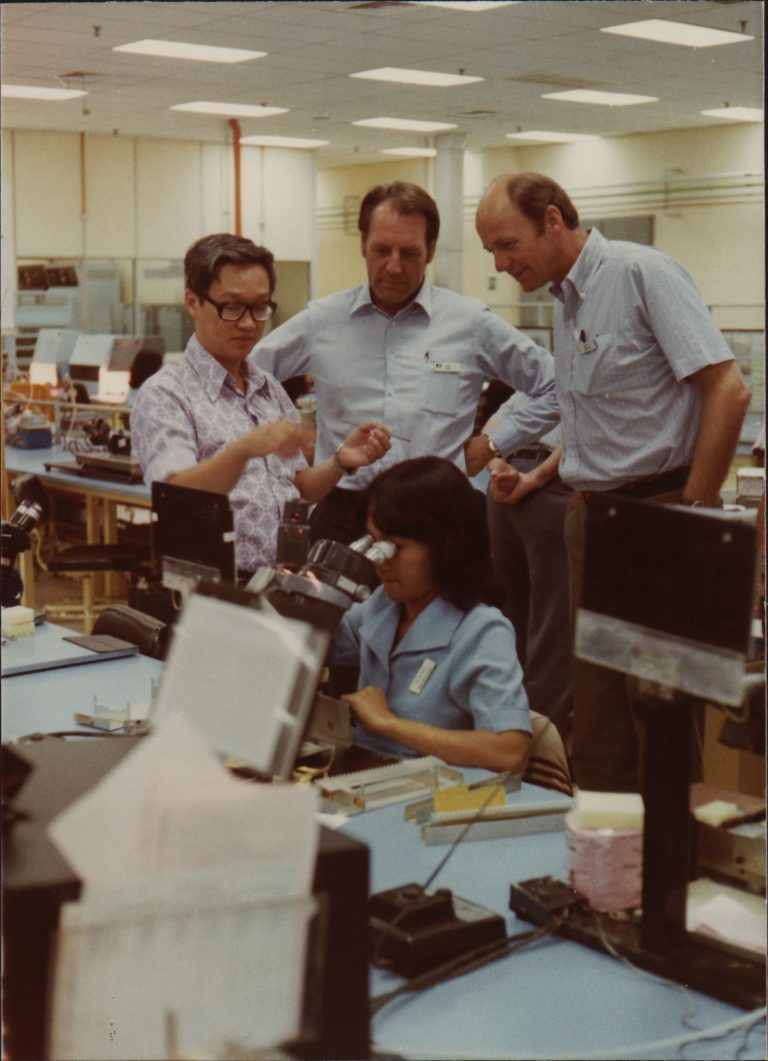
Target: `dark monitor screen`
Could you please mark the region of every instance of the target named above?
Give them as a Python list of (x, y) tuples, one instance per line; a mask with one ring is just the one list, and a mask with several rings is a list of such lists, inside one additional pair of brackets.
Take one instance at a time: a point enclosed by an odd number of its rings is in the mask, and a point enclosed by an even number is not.
[(78, 286), (78, 280), (76, 270), (73, 265), (66, 266), (48, 267), (45, 270), (48, 287), (74, 287)]
[(755, 578), (755, 529), (725, 513), (644, 502), (596, 492), (587, 498), (587, 529), (583, 593), (577, 618), (575, 656), (664, 686), (721, 703), (741, 703), (743, 671), (749, 641)]
[(748, 645), (754, 578), (755, 532), (752, 527), (687, 509), (650, 504), (608, 495), (591, 495), (588, 501), (587, 543), (583, 606), (617, 621), (627, 621), (669, 636), (683, 637), (692, 642), (743, 653)]
[(17, 282), (19, 291), (42, 290), (46, 290), (48, 286), (48, 282), (45, 267), (41, 264), (35, 264), (33, 265), (19, 265), (17, 271)]
[(199, 580), (235, 582), (236, 574), (234, 524), (230, 503), (227, 495), (156, 481), (152, 485), (152, 539), (153, 559), (165, 585), (173, 589), (190, 590)]
[(117, 337), (112, 350), (109, 369), (116, 371), (130, 371), (139, 353), (143, 351), (157, 354), (159, 359), (158, 364), (162, 364), (162, 357), (165, 352), (165, 339), (161, 336), (142, 336), (138, 337)]
[(79, 365), (70, 363), (68, 373), (73, 382), (94, 383), (98, 383), (99, 379), (99, 365)]

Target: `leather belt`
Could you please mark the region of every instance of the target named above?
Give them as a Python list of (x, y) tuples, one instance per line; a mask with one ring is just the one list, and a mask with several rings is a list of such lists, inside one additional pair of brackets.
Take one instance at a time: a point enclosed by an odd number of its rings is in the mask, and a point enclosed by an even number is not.
[(360, 491), (354, 490), (346, 490), (342, 488), (335, 487), (326, 495), (326, 499), (331, 499), (335, 502), (351, 505), (359, 502), (360, 496)]
[(690, 466), (682, 466), (651, 477), (637, 480), (616, 488), (610, 488), (607, 492), (626, 497), (635, 498), (643, 498), (660, 494), (683, 487), (687, 481), (690, 471)]
[(541, 447), (527, 448), (519, 449), (508, 455), (507, 460), (524, 459), (539, 460), (543, 461), (553, 452), (546, 447)]

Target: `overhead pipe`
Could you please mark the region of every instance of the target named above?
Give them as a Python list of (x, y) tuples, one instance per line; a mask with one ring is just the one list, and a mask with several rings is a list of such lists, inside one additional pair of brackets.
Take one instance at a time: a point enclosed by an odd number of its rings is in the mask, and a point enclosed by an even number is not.
[(241, 130), (238, 120), (231, 117), (228, 122), (233, 134), (234, 193), (234, 235), (242, 236), (241, 187), (241, 148), (240, 144)]

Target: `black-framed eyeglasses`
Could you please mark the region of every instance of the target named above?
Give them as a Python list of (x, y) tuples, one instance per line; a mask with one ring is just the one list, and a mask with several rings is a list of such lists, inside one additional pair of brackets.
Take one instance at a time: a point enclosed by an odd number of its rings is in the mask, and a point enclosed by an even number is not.
[(266, 303), (245, 304), (241, 303), (219, 303), (206, 295), (202, 295), (202, 299), (212, 304), (216, 310), (220, 319), (229, 322), (235, 322), (240, 320), (246, 312), (250, 312), (253, 320), (258, 323), (270, 320), (275, 314), (277, 307), (277, 303), (271, 300)]

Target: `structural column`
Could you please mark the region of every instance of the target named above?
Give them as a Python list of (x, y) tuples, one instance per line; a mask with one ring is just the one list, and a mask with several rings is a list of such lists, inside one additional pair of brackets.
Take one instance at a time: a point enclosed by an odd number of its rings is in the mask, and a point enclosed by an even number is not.
[(435, 261), (434, 274), (436, 284), (461, 293), (463, 289), (462, 256), (463, 250), (463, 178), (465, 137), (460, 134), (444, 134), (436, 137), (434, 143), (437, 150), (435, 170), (435, 198), (440, 212), (441, 222), (440, 237)]

